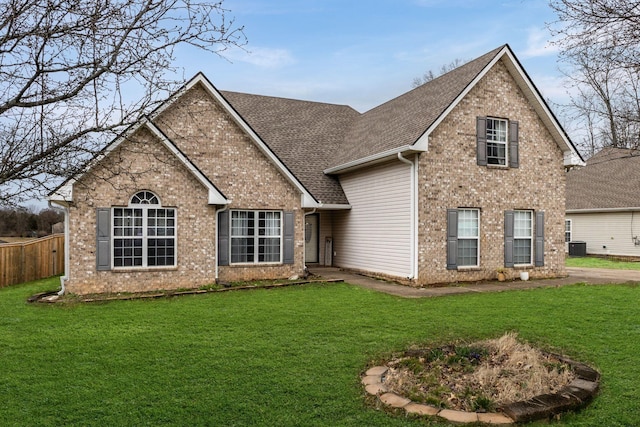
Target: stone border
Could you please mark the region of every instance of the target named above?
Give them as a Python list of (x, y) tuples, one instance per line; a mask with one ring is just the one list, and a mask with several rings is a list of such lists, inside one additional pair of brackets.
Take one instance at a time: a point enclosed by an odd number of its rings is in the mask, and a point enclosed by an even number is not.
[(542, 419), (548, 419), (560, 413), (581, 408), (587, 405), (598, 392), (600, 374), (589, 366), (560, 355), (551, 354), (559, 360), (571, 366), (576, 376), (574, 380), (558, 392), (540, 395), (525, 401), (511, 403), (498, 408), (500, 412), (496, 413), (478, 413), (436, 408), (435, 406), (417, 403), (390, 391), (384, 384), (385, 376), (389, 368), (385, 366), (376, 366), (367, 370), (361, 379), (367, 393), (378, 398), (385, 405), (398, 409), (404, 409), (407, 414), (437, 416), (451, 422), (464, 423), (511, 424), (517, 422), (525, 422)]

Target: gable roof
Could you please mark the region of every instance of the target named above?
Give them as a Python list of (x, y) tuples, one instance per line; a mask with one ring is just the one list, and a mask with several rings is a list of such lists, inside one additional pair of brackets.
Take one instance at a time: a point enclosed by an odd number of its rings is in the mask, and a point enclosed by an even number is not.
[(490, 62), (502, 48), (498, 48), (437, 78), (364, 113), (354, 124), (344, 139), (351, 142), (344, 146), (339, 157), (335, 157), (334, 166), (349, 163), (373, 155), (390, 151), (398, 148), (411, 146), (416, 143), (425, 132)]
[(588, 160), (585, 167), (574, 169), (568, 172), (566, 178), (566, 206), (567, 212), (588, 212), (624, 210), (629, 208), (640, 209), (640, 152), (636, 150), (609, 147), (602, 150)]
[(144, 127), (160, 140), (163, 146), (169, 150), (179, 161), (208, 191), (208, 203), (216, 205), (224, 205), (230, 202), (224, 195), (186, 156), (170, 139), (146, 117), (135, 125), (131, 127), (120, 136), (114, 140), (94, 157), (87, 165), (80, 174), (69, 179), (52, 192), (48, 196), (49, 201), (65, 202), (69, 202), (73, 201), (73, 186), (81, 177), (87, 173), (101, 160), (107, 156), (121, 144), (131, 135), (140, 129)]
[(489, 52), (398, 97), (370, 110), (357, 119), (347, 134), (341, 151), (334, 161), (334, 166), (325, 170), (326, 173), (339, 173), (404, 152), (419, 152), (428, 150), (428, 139), (430, 134), (446, 116), (499, 60), (503, 62), (525, 95), (549, 130), (554, 139), (565, 155), (565, 165), (582, 164), (582, 158), (508, 45), (504, 45)]
[[(319, 208), (326, 204), (306, 188), (299, 175), (294, 174), (290, 168), (279, 155), (286, 154), (286, 149), (281, 153), (276, 152), (272, 146), (281, 147), (273, 142), (267, 143), (256, 131), (252, 125), (222, 94), (201, 72), (195, 76), (163, 106), (153, 113), (152, 117), (156, 117), (165, 109), (185, 92), (194, 86), (199, 84), (209, 93), (230, 116), (241, 129), (246, 133), (256, 146), (290, 183), (300, 191), (302, 208)], [(248, 117), (268, 117), (268, 113), (260, 114), (256, 109), (245, 108)], [(339, 200), (328, 202), (340, 205), (335, 207), (348, 208), (343, 192), (342, 198), (338, 197)], [(276, 122), (287, 119), (282, 115), (277, 117), (270, 117), (270, 119)], [(257, 99), (255, 95), (239, 94), (246, 95), (245, 101), (251, 98)], [(287, 131), (295, 134), (301, 130), (293, 128)], [(241, 97), (235, 100), (242, 106)], [(257, 120), (253, 125), (259, 124)], [(277, 100), (283, 98), (271, 98)], [(282, 114), (287, 110), (281, 110)]]
[[(146, 124), (161, 132), (150, 122), (192, 87), (199, 84), (215, 99), (283, 175), (302, 195), (302, 208), (348, 208), (348, 202), (335, 174), (389, 159), (399, 154), (427, 151), (429, 135), (487, 72), (499, 61), (503, 62), (548, 129), (565, 156), (565, 165), (583, 164), (582, 159), (570, 140), (507, 44), (503, 45), (431, 81), (362, 114), (348, 106), (257, 95), (219, 90), (200, 72), (151, 114)], [(191, 170), (201, 172), (182, 154), (186, 166)], [(162, 141), (174, 152), (180, 152), (173, 143)], [(70, 191), (75, 180), (69, 180), (62, 187)], [(229, 201), (221, 193), (209, 199)]]
[(348, 106), (305, 101), (224, 91), (220, 92), (260, 137), (278, 156), (320, 203), (327, 204), (349, 204), (336, 177), (324, 174), (323, 170), (332, 165), (334, 154), (339, 151), (347, 130), (360, 113)]

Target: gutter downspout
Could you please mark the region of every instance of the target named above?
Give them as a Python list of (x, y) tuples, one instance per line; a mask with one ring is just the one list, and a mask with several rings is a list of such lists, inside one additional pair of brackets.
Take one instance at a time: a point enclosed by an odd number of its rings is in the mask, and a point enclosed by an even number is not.
[(227, 203), (222, 209), (216, 210), (216, 243), (215, 266), (215, 283), (217, 284), (219, 281), (219, 249), (218, 228), (218, 224), (219, 218), (218, 214), (225, 211), (230, 207)]
[(417, 278), (417, 239), (416, 235), (417, 229), (416, 223), (417, 219), (417, 189), (416, 180), (417, 171), (416, 156), (413, 161), (409, 160), (402, 156), (402, 152), (398, 152), (397, 155), (398, 160), (411, 166), (411, 210), (410, 214), (411, 218), (410, 242), (411, 248), (410, 266), (411, 272), (407, 279), (414, 280)]
[(55, 202), (49, 201), (49, 206), (53, 208), (53, 202), (63, 209), (64, 215), (64, 254), (65, 264), (64, 275), (60, 277), (61, 290), (58, 293), (59, 297), (65, 294), (66, 287), (65, 284), (69, 277), (69, 236), (69, 205), (60, 203), (56, 201)]
[[(309, 215), (315, 214), (317, 210), (317, 208), (313, 208), (311, 211), (303, 213), (305, 217)], [(306, 254), (306, 219), (305, 221), (305, 226), (304, 230), (305, 234), (305, 238), (303, 239), (304, 243), (305, 254)], [(305, 255), (304, 269), (305, 274), (306, 274), (308, 270), (306, 264), (306, 257)]]

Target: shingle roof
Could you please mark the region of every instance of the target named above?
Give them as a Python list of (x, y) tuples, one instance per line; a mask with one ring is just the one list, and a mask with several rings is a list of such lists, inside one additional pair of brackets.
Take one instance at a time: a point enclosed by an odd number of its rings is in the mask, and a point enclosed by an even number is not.
[(296, 100), (224, 91), (219, 91), (223, 96), (316, 199), (324, 203), (333, 204), (347, 204), (348, 202), (336, 177), (324, 175), (323, 170), (330, 166), (333, 155), (338, 149), (342, 142), (347, 129), (353, 121), (360, 113), (348, 106)]
[(501, 46), (435, 79), (368, 111), (358, 118), (347, 134), (341, 151), (334, 161), (335, 166), (400, 147), (414, 144), (431, 125), (435, 122), (465, 89), (495, 57), (505, 46)]
[(587, 161), (585, 167), (567, 172), (566, 199), (566, 210), (593, 209), (608, 209), (640, 207), (640, 152), (636, 150), (609, 147), (602, 150)]
[(315, 198), (324, 203), (344, 204), (348, 202), (336, 177), (325, 175), (322, 171), (328, 168), (396, 148), (413, 144), (440, 116), (453, 102), (457, 97), (491, 61), (504, 46), (502, 46), (450, 72), (362, 114), (348, 106), (322, 103), (225, 91), (219, 91), (231, 105), (300, 181)]

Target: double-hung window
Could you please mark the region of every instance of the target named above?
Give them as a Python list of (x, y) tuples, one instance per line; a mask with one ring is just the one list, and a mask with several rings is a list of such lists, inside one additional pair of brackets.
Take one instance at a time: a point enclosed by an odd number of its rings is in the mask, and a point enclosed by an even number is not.
[(533, 211), (514, 211), (514, 236), (513, 245), (514, 265), (527, 265), (532, 264), (533, 242)]
[(176, 209), (161, 206), (156, 195), (148, 191), (142, 191), (135, 194), (131, 199), (128, 207), (112, 207), (112, 246), (113, 250), (112, 261), (113, 267), (143, 267), (176, 266)]
[(231, 214), (231, 233), (230, 237), (231, 249), (231, 263), (277, 263), (282, 262), (282, 213), (278, 211), (247, 211), (233, 210)]
[(482, 116), (476, 118), (476, 146), (477, 164), (480, 166), (493, 166), (508, 168), (519, 168), (519, 122), (502, 118), (486, 117)]
[(486, 137), (487, 159), (487, 163), (490, 165), (507, 165), (507, 120), (491, 118), (486, 118)]
[(449, 209), (447, 212), (447, 269), (456, 269), (460, 267), (479, 267), (479, 252), (480, 248), (479, 237), (480, 213), (479, 209), (461, 208), (463, 209)]
[(479, 210), (475, 209), (460, 209), (458, 212), (458, 266), (478, 266), (479, 252)]

